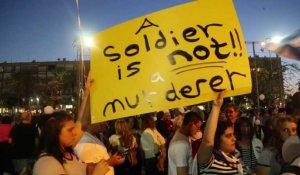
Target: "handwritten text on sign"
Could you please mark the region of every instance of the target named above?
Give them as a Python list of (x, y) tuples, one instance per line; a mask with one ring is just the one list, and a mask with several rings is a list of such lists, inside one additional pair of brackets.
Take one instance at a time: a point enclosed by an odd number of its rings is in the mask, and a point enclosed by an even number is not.
[(195, 104), (214, 99), (217, 92), (227, 90), (226, 96), (240, 95), (251, 92), (251, 80), (246, 48), (232, 0), (202, 0), (188, 3), (170, 8), (129, 21), (99, 33), (95, 37), (97, 47), (91, 50), (91, 73), (95, 81), (91, 94), (91, 110), (93, 123), (149, 112)]

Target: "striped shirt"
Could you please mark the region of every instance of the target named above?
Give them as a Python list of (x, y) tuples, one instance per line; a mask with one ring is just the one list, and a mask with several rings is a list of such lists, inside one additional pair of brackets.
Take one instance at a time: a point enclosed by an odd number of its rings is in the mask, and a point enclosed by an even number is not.
[(240, 152), (242, 161), (243, 161), (245, 167), (249, 170), (250, 170), (254, 171), (256, 167), (257, 163), (257, 160), (254, 154), (252, 149), (250, 148), (246, 149), (248, 148), (238, 148), (238, 149)]
[(238, 160), (238, 159), (235, 158), (236, 161), (232, 162), (233, 161), (229, 162), (228, 160), (225, 161), (221, 159), (217, 159), (215, 155), (213, 153), (211, 160), (205, 165), (199, 165), (199, 170), (198, 168), (199, 175), (214, 175), (218, 174), (233, 175), (242, 175), (246, 172), (244, 172), (242, 166)]

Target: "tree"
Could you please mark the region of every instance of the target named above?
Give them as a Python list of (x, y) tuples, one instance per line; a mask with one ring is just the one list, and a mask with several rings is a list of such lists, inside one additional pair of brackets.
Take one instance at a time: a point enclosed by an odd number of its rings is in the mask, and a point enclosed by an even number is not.
[[(25, 69), (23, 70), (18, 72), (14, 72), (11, 79), (5, 88), (9, 90), (6, 95), (10, 98), (10, 102), (11, 104), (9, 106), (18, 104), (19, 105), (25, 105), (27, 104), (23, 104), (22, 99), (28, 99), (33, 96), (35, 95), (36, 78), (36, 71), (33, 69)], [(12, 102), (11, 100), (13, 100), (11, 98), (15, 98), (16, 100), (16, 102)]]
[(287, 94), (292, 94), (296, 92), (294, 91), (300, 90), (300, 64), (292, 63), (285, 61), (283, 61), (283, 68), (285, 73), (284, 77), (284, 82), (285, 90)]

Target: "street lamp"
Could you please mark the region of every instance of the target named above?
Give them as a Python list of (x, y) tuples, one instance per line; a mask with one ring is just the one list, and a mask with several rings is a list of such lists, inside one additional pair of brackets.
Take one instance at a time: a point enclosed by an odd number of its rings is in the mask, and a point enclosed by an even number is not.
[(85, 84), (85, 73), (84, 56), (84, 49), (86, 48), (90, 48), (95, 46), (94, 42), (92, 38), (87, 36), (88, 35), (80, 35), (79, 38), (75, 44), (75, 46), (77, 49), (78, 68), (78, 100), (77, 105), (78, 109), (79, 109), (81, 102), (81, 97), (83, 97), (83, 91)]

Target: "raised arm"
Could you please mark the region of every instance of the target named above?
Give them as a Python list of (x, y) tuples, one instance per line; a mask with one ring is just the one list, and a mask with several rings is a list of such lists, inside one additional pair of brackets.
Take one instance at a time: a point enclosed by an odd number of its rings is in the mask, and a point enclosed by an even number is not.
[(89, 72), (87, 79), (87, 81), (85, 87), (83, 99), (81, 104), (80, 107), (78, 114), (77, 122), (82, 122), (83, 117), (86, 106), (87, 101), (90, 94), (90, 89), (94, 81), (94, 79), (92, 79), (90, 74)]
[(223, 103), (223, 98), (224, 92), (220, 92), (222, 93), (219, 93), (217, 99), (213, 101), (212, 108), (211, 112), (210, 112), (204, 132), (203, 137), (203, 139), (200, 145), (197, 156), (198, 162), (201, 165), (208, 163), (212, 156), (212, 150), (213, 152), (215, 134), (217, 126), (218, 119), (220, 110)]
[[(74, 146), (75, 147), (84, 133), (84, 131), (82, 129), (82, 122), (84, 113), (86, 106), (87, 101), (90, 93), (90, 89), (94, 80), (91, 77), (89, 72), (89, 74), (87, 80), (87, 82), (85, 86), (84, 96), (79, 110), (78, 115), (76, 122), (76, 127), (75, 129), (77, 134), (76, 139)], [(78, 100), (80, 100), (79, 98)]]

